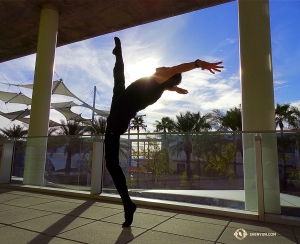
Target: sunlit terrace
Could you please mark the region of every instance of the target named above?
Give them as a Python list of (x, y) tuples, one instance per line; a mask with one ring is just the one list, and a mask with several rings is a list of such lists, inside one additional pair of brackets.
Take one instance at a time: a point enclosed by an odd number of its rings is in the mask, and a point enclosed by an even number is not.
[[(280, 133), (263, 133), (205, 132), (197, 134), (187, 133), (175, 134), (141, 133), (122, 136), (120, 151), (120, 163), (125, 173), (130, 194), (140, 205), (207, 213), (257, 220), (263, 220), (273, 222), (281, 222), (283, 216), (299, 225), (300, 210), (299, 149), (299, 132), (288, 131), (281, 139)], [(105, 161), (102, 154), (103, 150), (103, 136), (51, 136), (47, 138), (11, 138), (2, 140), (1, 179), (2, 187), (10, 187), (62, 194), (70, 194), (78, 196), (120, 202), (119, 197), (112, 181), (105, 167)], [(264, 143), (272, 137), (278, 145), (279, 151), (272, 152), (278, 161), (278, 184), (280, 191), (280, 210), (275, 214), (266, 210), (264, 203), (260, 198), (267, 198), (270, 190), (274, 191), (269, 185), (271, 181), (268, 177), (268, 167), (270, 163), (269, 150)], [(255, 161), (252, 178), (244, 178), (247, 173), (247, 160)], [(247, 195), (250, 191), (252, 198), (247, 201)], [(251, 152), (252, 156), (243, 153), (242, 148), (247, 152)], [(43, 155), (45, 164), (40, 165)]]
[[(2, 140), (0, 212), (0, 236), (1, 243), (18, 243), (15, 238), (24, 237), (24, 243), (71, 243), (75, 242), (86, 243), (160, 243), (161, 238), (166, 243), (233, 243), (240, 241), (233, 235), (237, 229), (242, 228), (248, 233), (276, 233), (277, 237), (266, 239), (276, 243), (296, 243), (300, 233), (299, 226), (300, 195), (299, 180), (299, 157), (297, 145), (299, 145), (299, 133), (295, 132), (284, 133), (284, 138), (289, 141), (285, 154), (288, 175), (286, 189), (282, 181), (283, 163), (278, 152), (280, 187), (280, 214), (268, 214), (259, 200), (268, 189), (267, 182), (259, 178), (264, 175), (256, 174), (252, 181), (255, 186), (256, 204), (246, 202), (244, 167), (245, 156), (239, 150), (246, 135), (239, 133), (221, 133), (211, 132), (198, 134), (161, 134), (147, 133), (124, 135), (121, 140), (120, 163), (125, 173), (132, 198), (138, 204), (138, 210), (131, 228), (122, 229), (123, 212), (119, 197), (102, 159), (103, 140), (101, 136), (84, 136), (76, 137), (54, 136), (46, 138), (13, 138)], [(263, 162), (265, 152), (260, 139), (272, 134), (248, 133), (252, 145), (247, 148), (256, 154), (256, 172), (266, 169), (267, 163)], [(35, 177), (34, 182), (25, 178), (33, 176), (26, 171), (27, 164), (36, 162), (35, 154), (42, 149), (46, 144), (46, 158), (43, 172), (35, 172), (43, 175), (42, 185), (39, 177)], [(189, 163), (183, 148), (184, 143), (189, 143), (192, 149)], [(264, 240), (262, 236), (248, 236), (248, 242)]]

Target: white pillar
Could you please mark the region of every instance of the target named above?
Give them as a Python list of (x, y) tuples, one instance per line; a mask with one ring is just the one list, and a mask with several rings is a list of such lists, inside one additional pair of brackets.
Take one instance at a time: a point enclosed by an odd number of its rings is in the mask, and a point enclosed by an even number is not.
[(23, 184), (42, 185), (44, 181), (44, 171), (46, 158), (47, 140), (47, 136), (49, 121), (50, 106), (51, 100), (54, 63), (57, 35), (59, 14), (57, 9), (51, 4), (44, 4), (41, 13), (39, 31), (34, 79), (29, 130), (29, 137), (46, 136), (43, 138), (29, 138), (27, 142), (26, 159)]
[[(269, 4), (268, 0), (261, 0), (257, 1), (249, 0), (238, 0), (239, 22), (240, 54), (240, 64), (242, 99), (243, 131), (275, 130), (274, 94), (272, 68), (270, 27)], [(278, 163), (276, 141), (275, 135), (266, 135), (262, 135), (262, 159), (263, 169), (269, 168), (263, 171), (265, 191), (265, 212), (280, 213), (279, 183), (278, 170)], [(252, 147), (254, 140), (254, 136), (245, 135), (243, 139), (244, 143), (244, 161), (246, 209), (253, 210), (257, 210), (256, 176), (255, 159), (255, 151)]]

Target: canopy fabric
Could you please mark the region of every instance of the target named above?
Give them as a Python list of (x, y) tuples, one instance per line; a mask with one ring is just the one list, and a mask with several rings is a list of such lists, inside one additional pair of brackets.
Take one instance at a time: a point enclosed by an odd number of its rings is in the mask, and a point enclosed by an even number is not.
[[(30, 121), (30, 118), (18, 118), (17, 120), (29, 125)], [(60, 124), (54, 121), (50, 120), (49, 121), (49, 127), (61, 126), (60, 125)]]
[[(29, 124), (30, 120), (30, 118), (23, 118), (31, 114), (29, 109), (24, 109), (26, 110), (22, 110), (9, 113), (5, 113), (0, 111), (0, 115), (4, 117), (13, 121), (17, 120), (22, 122), (26, 124)], [(49, 127), (59, 126), (60, 124), (54, 121), (50, 120), (49, 123)]]
[[(62, 79), (53, 82), (52, 94), (63, 95), (75, 98), (83, 104), (79, 105), (72, 101), (66, 102), (55, 103), (51, 103), (51, 108), (56, 110), (65, 116), (66, 120), (74, 120), (78, 122), (82, 122), (91, 125), (91, 120), (82, 118), (81, 114), (77, 114), (71, 111), (71, 107), (77, 106), (81, 106), (87, 108), (88, 108), (100, 116), (107, 118), (109, 114), (109, 111), (96, 109), (85, 102), (71, 92), (64, 84)], [(31, 105), (31, 99), (23, 94), (21, 93), (13, 93), (0, 91), (0, 99), (8, 103), (17, 103)], [(0, 114), (12, 120), (16, 120), (17, 119), (25, 123), (29, 123), (29, 118), (23, 118), (31, 113), (29, 109), (28, 112), (21, 111), (17, 111), (12, 113), (6, 114), (0, 112)], [(31, 89), (33, 89), (33, 84), (23, 84), (25, 85), (20, 84), (15, 86)]]
[(92, 123), (90, 119), (85, 119), (81, 121), (82, 123), (88, 125), (92, 125)]
[[(73, 106), (81, 106), (86, 107), (90, 109), (99, 115), (107, 118), (109, 114), (109, 111), (96, 109), (91, 106), (72, 93), (65, 85), (62, 80), (63, 79), (59, 79), (61, 80), (53, 81), (52, 94), (63, 95), (72, 97), (82, 102), (82, 105), (79, 105), (73, 102), (69, 102), (65, 103), (57, 103), (57, 105), (54, 103), (51, 104), (52, 107), (57, 108), (57, 106), (64, 107), (69, 107), (68, 104), (72, 107)], [(33, 88), (33, 84), (29, 84), (25, 85), (20, 85), (18, 86), (31, 89)]]
[(81, 106), (77, 104), (72, 101), (69, 102), (65, 102), (55, 103), (51, 103), (51, 107), (55, 109), (58, 108), (69, 108), (73, 106)]
[(24, 109), (26, 110), (22, 110), (9, 113), (5, 113), (0, 111), (0, 115), (2, 115), (2, 116), (7, 118), (13, 121), (17, 119), (23, 118), (29, 115), (30, 115), (30, 110), (28, 109)]
[[(62, 80), (63, 79), (59, 79), (61, 80), (53, 81), (52, 90), (52, 94), (64, 95), (76, 98), (77, 99), (78, 99), (65, 85)], [(17, 86), (25, 88), (33, 89), (33, 84), (29, 84), (21, 85), (21, 84)]]
[(17, 103), (22, 104), (31, 105), (31, 98), (30, 98), (26, 96), (20, 92), (21, 93), (16, 93), (0, 91), (0, 99), (4, 101), (6, 102), (4, 103)]
[(82, 118), (80, 114), (77, 114), (71, 111), (70, 108), (58, 108), (54, 109), (61, 113), (65, 116), (67, 120), (71, 120), (80, 121), (84, 120), (84, 118)]
[(97, 113), (99, 115), (106, 118), (109, 116), (109, 111), (103, 110), (99, 110), (95, 108), (94, 108), (86, 103), (84, 103), (80, 106), (86, 107)]

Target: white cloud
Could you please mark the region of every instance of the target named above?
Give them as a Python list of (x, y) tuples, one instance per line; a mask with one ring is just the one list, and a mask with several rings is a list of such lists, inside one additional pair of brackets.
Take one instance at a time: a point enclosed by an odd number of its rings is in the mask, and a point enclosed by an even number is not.
[(239, 77), (235, 76), (230, 77), (227, 79), (222, 78), (222, 74), (213, 75), (205, 71), (194, 70), (183, 75), (183, 80), (181, 86), (190, 92), (186, 95), (182, 95), (167, 91), (163, 95), (156, 104), (150, 106), (140, 113), (146, 113), (148, 117), (147, 121), (149, 124), (148, 129), (153, 132), (154, 128), (153, 125), (155, 120), (159, 120), (163, 117), (168, 116), (175, 119), (175, 116), (181, 112), (185, 113), (186, 111), (197, 112), (199, 111), (203, 114), (210, 112), (214, 109), (226, 110), (230, 108), (239, 106), (241, 103), (241, 94), (239, 86)]

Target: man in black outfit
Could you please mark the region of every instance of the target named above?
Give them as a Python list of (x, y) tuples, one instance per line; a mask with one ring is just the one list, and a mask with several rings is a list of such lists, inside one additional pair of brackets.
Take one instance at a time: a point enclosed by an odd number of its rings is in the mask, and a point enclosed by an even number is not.
[(107, 119), (107, 126), (105, 134), (105, 152), (106, 166), (112, 178), (123, 203), (125, 215), (125, 221), (122, 226), (124, 227), (128, 227), (132, 224), (134, 212), (136, 211), (136, 205), (130, 200), (125, 176), (119, 164), (119, 152), (120, 136), (126, 132), (131, 119), (135, 117), (137, 112), (156, 102), (161, 96), (165, 90), (174, 91), (180, 94), (187, 94), (188, 91), (177, 86), (181, 81), (181, 73), (189, 71), (196, 68), (208, 69), (212, 74), (216, 71), (220, 72), (220, 68), (224, 67), (218, 65), (223, 62), (211, 63), (206, 62), (198, 59), (194, 62), (186, 63), (171, 67), (165, 67), (157, 68), (155, 73), (152, 76), (139, 79), (131, 84), (125, 89), (124, 65), (122, 55), (121, 43), (119, 38), (115, 37), (115, 47), (112, 52), (116, 58), (115, 66), (113, 70), (114, 80), (113, 96), (111, 105), (110, 114)]

